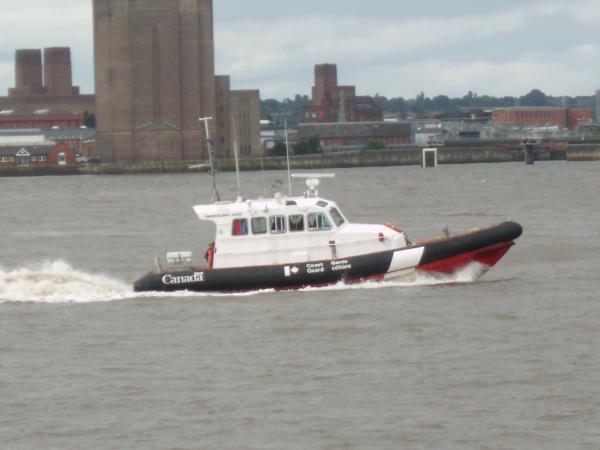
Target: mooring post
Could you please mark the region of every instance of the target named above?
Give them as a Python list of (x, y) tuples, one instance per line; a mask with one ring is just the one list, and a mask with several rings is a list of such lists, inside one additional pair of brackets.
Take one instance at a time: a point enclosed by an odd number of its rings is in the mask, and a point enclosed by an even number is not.
[(538, 144), (538, 140), (528, 139), (524, 139), (521, 145), (523, 146), (524, 158), (526, 164), (531, 165), (535, 164), (536, 154), (536, 147)]

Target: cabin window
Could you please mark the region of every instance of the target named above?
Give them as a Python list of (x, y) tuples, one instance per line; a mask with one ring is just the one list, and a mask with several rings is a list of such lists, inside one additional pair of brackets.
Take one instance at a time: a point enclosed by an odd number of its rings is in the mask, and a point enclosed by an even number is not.
[(271, 234), (278, 234), (285, 233), (286, 231), (286, 221), (285, 216), (273, 216), (269, 218), (270, 230)]
[(232, 225), (232, 235), (235, 236), (243, 236), (248, 235), (248, 220), (246, 219), (234, 219)]
[(309, 213), (308, 216), (308, 231), (318, 231), (327, 230), (331, 229), (331, 225), (327, 217), (324, 213)]
[(323, 201), (319, 201), (318, 200), (317, 205), (321, 207), (325, 207), (329, 204), (327, 202)]
[(304, 231), (304, 216), (302, 215), (291, 215), (288, 217), (289, 227), (289, 231), (292, 232), (297, 232)]
[(340, 213), (337, 208), (331, 208), (330, 210), (330, 214), (334, 222), (338, 227), (345, 223), (344, 219)]
[(255, 218), (251, 219), (252, 231), (253, 234), (266, 234), (267, 232), (267, 223), (266, 218), (262, 217), (257, 217), (259, 218)]

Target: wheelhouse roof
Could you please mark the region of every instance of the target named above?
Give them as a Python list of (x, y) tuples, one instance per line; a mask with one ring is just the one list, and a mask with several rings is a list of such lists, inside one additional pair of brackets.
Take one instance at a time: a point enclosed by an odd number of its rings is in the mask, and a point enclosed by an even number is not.
[(220, 218), (248, 215), (273, 214), (291, 212), (295, 209), (316, 209), (331, 206), (337, 207), (333, 201), (318, 197), (287, 197), (283, 196), (279, 198), (259, 199), (231, 202), (220, 202), (208, 205), (198, 205), (194, 207), (194, 211), (201, 220), (214, 220)]

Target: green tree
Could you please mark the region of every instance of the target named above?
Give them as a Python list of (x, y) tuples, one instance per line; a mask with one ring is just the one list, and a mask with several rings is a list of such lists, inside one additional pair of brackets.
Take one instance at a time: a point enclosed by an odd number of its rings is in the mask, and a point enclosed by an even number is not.
[(270, 151), (270, 155), (275, 156), (286, 156), (287, 152), (286, 146), (284, 142), (282, 141), (277, 141), (274, 146)]
[(307, 139), (298, 141), (293, 148), (294, 154), (299, 155), (315, 154), (322, 153), (320, 142), (320, 136), (313, 136)]
[(548, 97), (541, 91), (537, 89), (534, 89), (527, 94), (519, 98), (519, 102), (520, 106), (534, 106), (532, 107), (548, 106)]
[(367, 150), (380, 150), (385, 149), (385, 145), (384, 141), (376, 139), (370, 139), (368, 142), (367, 146)]
[(303, 107), (311, 104), (311, 100), (305, 95), (297, 95), (292, 99), (287, 98), (281, 101), (274, 99), (270, 99), (262, 100), (260, 106), (261, 114), (261, 118), (271, 120), (278, 115), (288, 115), (288, 124), (292, 126), (301, 122), (302, 116), (302, 109)]

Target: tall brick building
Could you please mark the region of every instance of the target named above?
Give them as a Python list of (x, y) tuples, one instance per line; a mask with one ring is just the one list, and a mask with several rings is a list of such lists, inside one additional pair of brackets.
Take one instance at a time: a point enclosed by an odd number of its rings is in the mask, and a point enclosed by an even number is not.
[(237, 142), (240, 157), (259, 156), (262, 150), (260, 139), (260, 99), (258, 90), (230, 90), (230, 77), (226, 75), (216, 76), (216, 89), (217, 105), (216, 110), (217, 124), (217, 150), (220, 157), (233, 157), (233, 150), (234, 142)]
[(15, 87), (9, 89), (8, 96), (0, 97), (0, 110), (22, 110), (59, 109), (69, 113), (82, 115), (86, 111), (90, 113), (95, 113), (95, 95), (80, 95), (78, 87), (72, 85), (71, 51), (68, 47), (45, 48), (42, 61), (42, 49), (20, 49), (15, 51)]
[(42, 64), (42, 53), (40, 49), (22, 49), (15, 52), (15, 87), (9, 89), (9, 96), (13, 97), (17, 96), (34, 95), (40, 95), (44, 93), (43, 85)]
[(206, 150), (198, 117), (215, 115), (215, 97), (212, 4), (211, 0), (93, 0), (97, 121), (96, 143), (98, 155), (104, 160), (120, 162), (155, 160), (200, 159)]
[(70, 48), (66, 47), (57, 47), (53, 48), (48, 48), (44, 49), (44, 77), (46, 93), (52, 95), (75, 95), (79, 94), (79, 87), (74, 87), (72, 83), (72, 69)]
[[(228, 78), (216, 78), (214, 64), (213, 16), (212, 0), (93, 0), (97, 120), (96, 146), (98, 154), (103, 160), (119, 162), (162, 160), (187, 160), (206, 159), (207, 151), (203, 128), (197, 118), (209, 116), (215, 119), (208, 124), (219, 154), (225, 156), (230, 153), (232, 128), (229, 98), (236, 96), (235, 91), (230, 91)], [(256, 147), (260, 145), (258, 130), (255, 137)], [(223, 93), (218, 99), (217, 90)]]
[(375, 122), (383, 120), (383, 110), (372, 97), (364, 96), (356, 96), (356, 86), (338, 86), (337, 68), (336, 64), (322, 64), (315, 66), (315, 84), (312, 90), (312, 105), (303, 108), (303, 123), (362, 122)]

